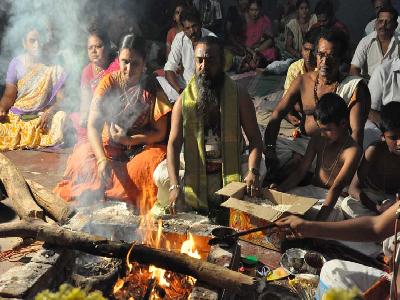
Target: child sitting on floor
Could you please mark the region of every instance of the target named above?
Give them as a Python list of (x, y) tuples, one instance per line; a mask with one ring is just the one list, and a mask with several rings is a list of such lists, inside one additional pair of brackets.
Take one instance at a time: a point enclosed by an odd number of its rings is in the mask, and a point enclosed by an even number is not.
[[(320, 129), (320, 133), (312, 137), (308, 145), (305, 155), (302, 160), (298, 171), (293, 173), (276, 188), (280, 191), (292, 193), (296, 195), (321, 199), (322, 205), (316, 206), (308, 217), (320, 220), (336, 220), (342, 218), (340, 209), (333, 209), (344, 188), (350, 183), (357, 168), (362, 152), (358, 145), (352, 138), (349, 132), (349, 113), (348, 108), (344, 100), (339, 96), (332, 93), (328, 93), (321, 97), (316, 106), (314, 113), (314, 117)], [(315, 172), (312, 181), (312, 185), (295, 188), (303, 179), (312, 165), (316, 156), (316, 163)], [(315, 217), (316, 209), (319, 211)]]
[(356, 174), (354, 177), (349, 189), (350, 196), (345, 199), (342, 204), (342, 208), (345, 218), (353, 218), (361, 216), (380, 214), (396, 202), (396, 195), (400, 190), (400, 111), (400, 102), (390, 102), (381, 109), (381, 128), (384, 140), (373, 143), (366, 150), (364, 156)]

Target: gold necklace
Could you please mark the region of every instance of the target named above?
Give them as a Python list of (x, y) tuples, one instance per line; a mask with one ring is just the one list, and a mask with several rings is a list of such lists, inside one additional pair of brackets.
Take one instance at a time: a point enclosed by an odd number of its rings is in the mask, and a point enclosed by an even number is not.
[(326, 171), (329, 171), (329, 175), (327, 181), (326, 180), (325, 185), (326, 187), (331, 179), (333, 172), (333, 170), (336, 166), (345, 147), (346, 146), (349, 139), (349, 135), (343, 143), (334, 161), (330, 167), (324, 167), (324, 158), (327, 141), (325, 141), (322, 153), (321, 162), (321, 168)]

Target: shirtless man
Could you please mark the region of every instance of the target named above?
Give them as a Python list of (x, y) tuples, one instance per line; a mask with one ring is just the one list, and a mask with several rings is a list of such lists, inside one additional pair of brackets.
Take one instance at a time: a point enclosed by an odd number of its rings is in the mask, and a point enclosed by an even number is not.
[(332, 93), (328, 93), (321, 97), (314, 111), (314, 118), (320, 130), (321, 135), (314, 135), (311, 139), (304, 156), (297, 171), (292, 173), (284, 182), (277, 187), (278, 191), (286, 192), (297, 186), (305, 176), (311, 165), (315, 157), (317, 157), (317, 164), (311, 185), (330, 190), (321, 196), (325, 199), (316, 219), (324, 220), (328, 218), (338, 199), (343, 190), (350, 182), (357, 168), (358, 163), (361, 156), (361, 149), (349, 134), (348, 121), (348, 109), (344, 100), (337, 95)]
[(392, 205), (396, 199), (396, 195), (400, 190), (400, 121), (399, 117), (400, 113), (400, 102), (390, 102), (382, 108), (381, 128), (385, 140), (374, 143), (367, 148), (359, 168), (350, 186), (349, 191), (350, 196), (345, 199), (341, 205), (346, 217), (351, 218), (367, 215), (381, 214)]
[[(318, 42), (316, 55), (317, 59), (317, 70), (306, 73), (298, 77), (292, 84), (275, 109), (265, 132), (264, 141), (266, 147), (265, 152), (267, 169), (273, 174), (277, 172), (278, 161), (276, 147), (279, 130), (282, 119), (294, 108), (297, 102), (300, 102), (299, 112), (303, 119), (300, 128), (303, 134), (307, 136), (311, 136), (319, 131), (318, 125), (313, 117), (313, 111), (321, 96), (327, 93), (333, 92), (341, 96), (345, 101), (349, 108), (349, 119), (351, 134), (352, 138), (361, 146), (363, 144), (364, 132), (364, 126), (367, 119), (370, 107), (370, 94), (367, 85), (362, 81), (361, 77), (354, 76), (350, 76), (343, 78), (340, 73), (339, 67), (347, 50), (347, 40), (345, 35), (341, 31), (333, 30), (322, 34)], [(306, 141), (305, 145), (301, 145), (302, 151), (293, 149), (294, 152), (304, 156), (306, 145), (309, 139), (298, 139), (292, 142), (297, 144), (301, 141)], [(286, 149), (290, 149), (290, 146), (285, 145)], [(285, 162), (280, 161), (281, 165)], [(274, 175), (269, 174), (271, 178)], [(296, 145), (297, 149), (300, 145)]]
[[(396, 203), (382, 214), (377, 216), (368, 216), (337, 222), (324, 222), (308, 221), (293, 215), (281, 219), (276, 222), (278, 226), (290, 239), (297, 238), (316, 238), (360, 242), (383, 242), (383, 249), (386, 256), (391, 257), (394, 253), (393, 238), (396, 219), (396, 212), (399, 208), (399, 203)], [(364, 292), (368, 289), (383, 276), (388, 274), (380, 270), (352, 262), (339, 260), (331, 260), (324, 265), (321, 271), (319, 288), (317, 293), (321, 294), (329, 288), (335, 288), (350, 289), (356, 286), (360, 291)], [(397, 285), (400, 286), (400, 272), (397, 278)], [(400, 289), (398, 289), (398, 297), (400, 297)]]

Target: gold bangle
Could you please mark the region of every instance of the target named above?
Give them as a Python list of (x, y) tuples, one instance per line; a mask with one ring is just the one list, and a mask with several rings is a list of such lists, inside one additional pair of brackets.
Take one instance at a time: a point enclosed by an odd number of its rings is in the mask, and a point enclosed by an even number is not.
[(109, 160), (106, 158), (102, 158), (98, 160), (97, 161), (97, 166), (98, 166), (103, 162)]

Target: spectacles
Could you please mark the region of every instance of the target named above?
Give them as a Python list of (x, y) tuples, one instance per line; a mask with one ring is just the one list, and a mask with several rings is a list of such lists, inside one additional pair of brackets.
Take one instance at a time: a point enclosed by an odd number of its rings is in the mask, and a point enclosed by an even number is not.
[(317, 51), (316, 53), (316, 57), (317, 55), (321, 60), (323, 59), (330, 60), (334, 60), (338, 58), (337, 55), (336, 55), (333, 53), (330, 54), (319, 51)]

